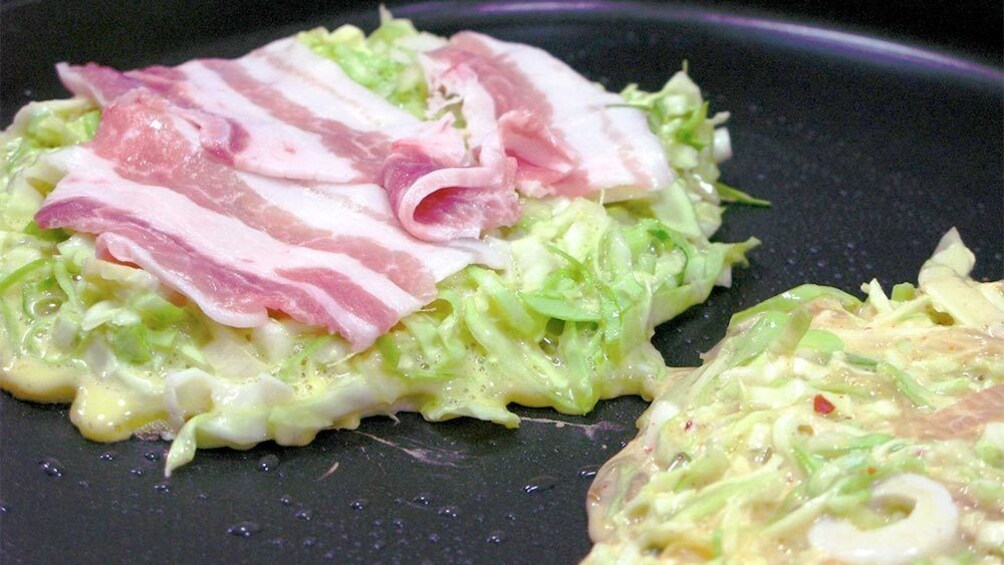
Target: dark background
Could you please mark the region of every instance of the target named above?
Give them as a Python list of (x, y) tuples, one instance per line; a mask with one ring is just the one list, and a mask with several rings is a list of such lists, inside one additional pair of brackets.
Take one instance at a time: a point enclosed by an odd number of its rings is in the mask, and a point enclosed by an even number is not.
[[(731, 242), (755, 235), (765, 243), (751, 255), (752, 266), (736, 271), (733, 288), (716, 290), (707, 303), (660, 327), (654, 341), (671, 365), (692, 364), (721, 337), (730, 314), (806, 280), (852, 290), (875, 275), (886, 286), (913, 279), (945, 230), (956, 225), (978, 257), (978, 278), (1004, 277), (1004, 107), (1001, 3), (937, 5), (894, 1), (822, 3), (589, 4), (579, 10), (447, 2), (414, 3), (394, 11), (441, 35), (466, 27), (545, 47), (588, 76), (618, 90), (630, 80), (655, 89), (685, 60), (715, 109), (728, 109), (736, 156), (723, 167), (723, 180), (774, 202), (772, 209), (730, 208), (718, 239)], [(430, 426), (412, 415), (366, 420), (357, 432), (325, 432), (307, 448), (282, 448), (269, 443), (250, 451), (206, 450), (169, 480), (161, 478), (165, 443), (130, 441), (104, 446), (81, 439), (68, 420), (68, 409), (20, 402), (0, 393), (0, 559), (3, 563), (179, 561), (493, 562), (574, 563), (588, 551), (584, 503), (591, 472), (634, 435), (633, 421), (646, 405), (634, 397), (605, 402), (587, 417), (571, 418), (545, 410), (518, 410), (526, 419), (518, 431), (464, 419)], [(0, 9), (0, 100), (3, 124), (26, 100), (65, 96), (51, 69), (56, 60), (96, 61), (123, 68), (182, 61), (195, 56), (236, 56), (268, 40), (299, 29), (350, 22), (370, 29), (376, 21), (375, 3), (250, 2), (51, 2), (5, 2)], [(899, 40), (927, 50), (913, 51), (816, 31), (762, 25), (775, 19)]]
[[(363, 19), (375, 23), (377, 2), (333, 2), (329, 0), (287, 1), (263, 0), (69, 0), (6, 0), (0, 4), (0, 102), (3, 125), (9, 122), (15, 110), (31, 99), (34, 90), (49, 91), (56, 84), (51, 80), (39, 83), (36, 69), (39, 62), (65, 60), (81, 62), (100, 58), (105, 65), (128, 67), (152, 51), (168, 53), (195, 42), (204, 44), (226, 36), (258, 30), (264, 26), (279, 27), (294, 24), (313, 26), (329, 20), (330, 15), (341, 11), (362, 13)], [(939, 2), (899, 0), (793, 1), (767, 0), (737, 1), (717, 0), (702, 2), (645, 2), (649, 5), (662, 4), (764, 16), (779, 15), (785, 18), (829, 28), (876, 34), (908, 43), (920, 43), (944, 51), (957, 53), (1000, 67), (1004, 62), (1004, 1)], [(384, 2), (391, 10), (405, 2)]]

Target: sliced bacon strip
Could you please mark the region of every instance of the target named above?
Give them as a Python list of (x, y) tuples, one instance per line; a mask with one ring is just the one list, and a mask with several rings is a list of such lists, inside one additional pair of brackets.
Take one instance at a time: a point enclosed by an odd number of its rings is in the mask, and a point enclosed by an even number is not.
[[(68, 173), (57, 189), (56, 196), (41, 209), (35, 220), (47, 227), (66, 227), (97, 234), (100, 248), (116, 259), (135, 264), (157, 276), (168, 285), (192, 298), (208, 316), (223, 324), (239, 327), (259, 326), (267, 321), (267, 309), (282, 310), (296, 319), (340, 333), (351, 343), (362, 345), (379, 336), (378, 326), (391, 322), (391, 310), (383, 305), (362, 320), (348, 306), (365, 302), (376, 307), (380, 302), (357, 284), (342, 295), (329, 296), (321, 286), (283, 278), (282, 273), (319, 268), (361, 274), (366, 270), (348, 257), (281, 245), (260, 232), (247, 229), (236, 220), (207, 212), (171, 190), (128, 182), (116, 176), (109, 163), (102, 163), (85, 149), (74, 149), (70, 158), (72, 165), (87, 164), (88, 173)], [(419, 306), (405, 292), (384, 283), (385, 299), (405, 309)], [(96, 185), (112, 193), (97, 198), (93, 189)], [(376, 283), (380, 278), (366, 272), (367, 283)], [(156, 197), (157, 213), (151, 213), (150, 201)]]
[(672, 181), (672, 174), (659, 141), (649, 128), (643, 113), (636, 109), (614, 106), (624, 102), (621, 97), (604, 91), (543, 50), (522, 44), (504, 42), (473, 32), (462, 32), (453, 36), (448, 45), (428, 54), (426, 68), (431, 87), (462, 96), (465, 119), (472, 125), (472, 143), (488, 133), (483, 129), (497, 128), (506, 154), (518, 159), (518, 184), (522, 191), (533, 196), (556, 194), (576, 196), (605, 191), (607, 200), (625, 198), (664, 187)]
[(928, 415), (919, 415), (898, 421), (897, 427), (903, 435), (925, 439), (973, 439), (979, 437), (986, 423), (993, 422), (1004, 422), (1004, 384), (997, 384), (981, 391), (967, 394), (954, 404)]
[(433, 245), (419, 242), (402, 230), (391, 214), (385, 192), (376, 185), (305, 184), (240, 172), (207, 156), (199, 145), (199, 132), (164, 99), (141, 88), (120, 97), (105, 110), (98, 134), (91, 143), (63, 151), (52, 159), (67, 172), (35, 217), (43, 228), (64, 227), (97, 235), (100, 249), (117, 260), (138, 265), (196, 302), (209, 317), (227, 325), (246, 327), (264, 324), (269, 310), (282, 311), (297, 320), (342, 334), (355, 350), (367, 347), (402, 317), (422, 306), (436, 295), (435, 283), (470, 263), (498, 261), (483, 244)]
[(441, 122), (420, 136), (396, 141), (385, 164), (381, 183), (387, 191), (392, 206), (406, 229), (415, 236), (428, 241), (447, 241), (460, 238), (476, 238), (482, 231), (515, 223), (520, 218), (521, 208), (515, 189), (516, 160), (503, 155), (498, 139), (479, 148), (479, 163), (469, 163), (466, 150), (456, 150), (464, 145), (459, 133), (447, 122)]
[(156, 92), (183, 110), (183, 116), (199, 126), (202, 144), (217, 158), (240, 169), (274, 177), (331, 182), (375, 182), (395, 130), (411, 131), (420, 126), (419, 120), (349, 79), (336, 63), (313, 54), (308, 48), (292, 38), (274, 42), (237, 60), (197, 59), (174, 68), (154, 67), (124, 73), (91, 64), (80, 67), (61, 64), (57, 67), (65, 86), (77, 95), (88, 97), (103, 106), (135, 88), (144, 87)]
[(58, 63), (56, 67), (60, 80), (67, 89), (75, 95), (92, 101), (101, 107), (105, 107), (119, 97), (134, 89), (142, 86), (141, 82), (125, 75), (114, 69), (93, 63), (72, 66), (66, 63)]
[(499, 153), (478, 152), (482, 159), (473, 159), (460, 134), (443, 132), (449, 121), (430, 127), (351, 80), (336, 63), (316, 55), (294, 38), (274, 42), (237, 60), (208, 59), (194, 60), (174, 68), (154, 67), (123, 73), (95, 65), (57, 67), (64, 84), (74, 92), (104, 105), (139, 87), (156, 92), (176, 106), (176, 112), (198, 128), (200, 144), (218, 160), (241, 170), (279, 178), (340, 183), (390, 182), (391, 204), (402, 225), (414, 236), (434, 242), (460, 237), (477, 237), (485, 230), (514, 223), (521, 212), (515, 190), (514, 162)]

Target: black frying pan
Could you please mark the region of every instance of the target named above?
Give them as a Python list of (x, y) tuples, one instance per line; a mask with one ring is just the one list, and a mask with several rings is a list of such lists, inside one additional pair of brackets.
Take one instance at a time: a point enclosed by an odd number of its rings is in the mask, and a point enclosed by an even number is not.
[[(716, 109), (729, 109), (736, 156), (725, 168), (724, 180), (775, 203), (771, 210), (732, 208), (718, 238), (735, 241), (754, 234), (764, 240), (749, 269), (737, 271), (733, 289), (714, 292), (708, 303), (661, 327), (654, 340), (671, 364), (690, 364), (722, 336), (729, 314), (806, 280), (852, 290), (875, 275), (885, 285), (912, 280), (943, 232), (955, 225), (978, 256), (978, 278), (1004, 276), (1004, 135), (999, 4), (912, 14), (877, 13), (899, 36), (939, 29), (938, 46), (971, 50), (958, 56), (731, 12), (661, 4), (580, 3), (577, 8), (546, 3), (514, 5), (431, 2), (399, 7), (396, 12), (441, 35), (467, 27), (545, 47), (590, 77), (616, 90), (632, 80), (655, 89), (685, 60)], [(72, 561), (319, 560), (374, 562), (575, 562), (589, 550), (584, 501), (592, 472), (634, 435), (633, 421), (646, 405), (633, 397), (603, 403), (587, 418), (564, 417), (547, 410), (520, 410), (525, 425), (517, 431), (469, 420), (430, 425), (411, 415), (367, 420), (357, 432), (328, 432), (304, 449), (263, 445), (250, 451), (205, 450), (167, 482), (161, 477), (166, 444), (131, 441), (106, 446), (81, 439), (68, 421), (67, 409), (25, 403), (0, 394), (0, 546), (3, 563)], [(91, 1), (85, 3), (7, 2), (2, 11), (2, 124), (27, 100), (64, 96), (50, 67), (58, 60), (97, 61), (122, 68), (175, 63), (197, 56), (237, 56), (265, 41), (316, 25), (375, 24), (375, 10), (353, 11), (324, 3), (208, 2), (119, 3)], [(868, 14), (816, 6), (809, 16), (848, 16), (852, 22), (867, 23)], [(977, 16), (967, 28), (953, 18), (966, 13)]]

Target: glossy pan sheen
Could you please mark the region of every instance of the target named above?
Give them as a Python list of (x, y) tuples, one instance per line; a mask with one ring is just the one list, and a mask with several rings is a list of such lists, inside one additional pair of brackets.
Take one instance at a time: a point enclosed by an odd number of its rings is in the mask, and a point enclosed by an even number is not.
[[(632, 81), (657, 89), (685, 60), (715, 109), (729, 109), (736, 157), (724, 167), (724, 180), (775, 203), (771, 209), (733, 208), (718, 238), (735, 241), (754, 234), (763, 240), (750, 268), (737, 271), (732, 290), (715, 292), (708, 303), (661, 327), (654, 340), (671, 364), (691, 364), (722, 336), (729, 314), (806, 280), (853, 290), (874, 275), (885, 285), (913, 279), (944, 231), (955, 225), (978, 256), (979, 278), (1004, 276), (1002, 70), (889, 43), (718, 11), (661, 4), (589, 4), (574, 10), (549, 4), (515, 5), (431, 2), (398, 7), (394, 12), (443, 35), (466, 27), (543, 47), (615, 90)], [(635, 434), (633, 422), (645, 404), (632, 398), (608, 401), (587, 417), (571, 418), (545, 410), (522, 410), (524, 426), (514, 431), (468, 419), (430, 426), (413, 415), (367, 420), (357, 432), (326, 432), (307, 448), (282, 448), (269, 443), (250, 451), (207, 450), (165, 482), (161, 475), (166, 444), (131, 441), (104, 446), (81, 439), (68, 421), (67, 409), (23, 403), (3, 393), (0, 398), (0, 543), (4, 563), (60, 561), (333, 560), (340, 562), (577, 562), (589, 549), (583, 500), (593, 471)], [(268, 40), (308, 27), (352, 22), (372, 28), (375, 13), (305, 2), (286, 12), (267, 2), (246, 2), (240, 11), (220, 3), (170, 2), (138, 6), (94, 1), (93, 12), (74, 14), (68, 2), (8, 3), (3, 18), (3, 125), (26, 100), (64, 96), (50, 65), (58, 60), (95, 61), (126, 68), (204, 56), (236, 56)], [(59, 21), (68, 26), (64, 35), (43, 31)]]

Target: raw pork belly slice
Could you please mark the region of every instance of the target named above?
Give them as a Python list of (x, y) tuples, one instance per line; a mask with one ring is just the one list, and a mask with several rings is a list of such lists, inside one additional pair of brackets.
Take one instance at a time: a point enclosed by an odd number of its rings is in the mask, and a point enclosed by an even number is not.
[(520, 190), (532, 196), (551, 194), (578, 196), (605, 190), (606, 200), (624, 199), (667, 186), (674, 179), (660, 142), (650, 130), (644, 114), (637, 109), (611, 106), (624, 103), (620, 96), (606, 92), (545, 51), (531, 46), (504, 42), (473, 32), (461, 32), (451, 38), (449, 44), (428, 54), (424, 63), (431, 89), (463, 98), (463, 110), (473, 145), (496, 130), (506, 154), (518, 159), (517, 179)]
[(407, 230), (418, 238), (429, 241), (447, 241), (460, 238), (477, 238), (482, 230), (514, 224), (521, 216), (521, 206), (515, 190), (517, 161), (503, 154), (498, 138), (478, 148), (478, 163), (471, 162), (460, 133), (447, 121), (440, 121), (415, 137), (395, 141), (385, 165), (381, 182), (399, 219)]
[(977, 392), (972, 392), (964, 396), (956, 403), (929, 414), (914, 415), (897, 421), (897, 429), (903, 434), (909, 437), (918, 437), (924, 439), (957, 439), (964, 438), (975, 439), (979, 437), (987, 423), (996, 422), (1004, 422), (1004, 384), (998, 384)]
[(419, 120), (348, 78), (336, 63), (318, 56), (293, 38), (276, 41), (235, 60), (197, 59), (176, 67), (153, 67), (123, 73), (93, 64), (81, 66), (57, 65), (61, 79), (67, 88), (104, 106), (132, 89), (143, 87), (156, 92), (174, 103), (186, 118), (199, 126), (201, 143), (215, 156), (239, 169), (275, 177), (330, 182), (375, 182), (390, 144), (390, 134), (396, 130), (411, 131), (420, 125)]
[(388, 180), (391, 204), (402, 226), (417, 238), (433, 241), (478, 236), (485, 230), (514, 223), (521, 213), (515, 189), (514, 160), (481, 151), (480, 162), (471, 156), (460, 134), (446, 135), (443, 131), (451, 122), (427, 125), (350, 79), (336, 63), (315, 54), (294, 38), (276, 41), (235, 60), (197, 59), (176, 67), (152, 67), (124, 73), (99, 65), (57, 66), (65, 87), (104, 106), (135, 89), (151, 90), (172, 103), (175, 112), (198, 128), (199, 143), (215, 158), (238, 169), (272, 177), (335, 183), (373, 183)]
[(168, 101), (141, 88), (119, 97), (105, 111), (98, 134), (91, 143), (58, 152), (50, 159), (68, 173), (47, 198), (35, 219), (44, 228), (64, 227), (98, 235), (99, 251), (115, 259), (140, 266), (197, 303), (208, 316), (221, 323), (242, 328), (265, 324), (269, 310), (284, 312), (296, 320), (341, 334), (355, 350), (364, 349), (406, 315), (436, 297), (435, 283), (475, 261), (497, 266), (501, 259), (483, 242), (463, 241), (437, 245), (420, 242), (405, 232), (393, 216), (384, 190), (374, 184), (346, 185), (295, 182), (238, 171), (212, 158), (200, 147), (198, 128), (178, 115)]

